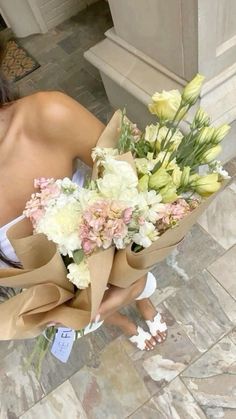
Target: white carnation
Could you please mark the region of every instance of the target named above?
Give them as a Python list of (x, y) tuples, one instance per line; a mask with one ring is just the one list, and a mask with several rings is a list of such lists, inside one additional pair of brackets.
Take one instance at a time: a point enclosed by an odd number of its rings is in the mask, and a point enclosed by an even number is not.
[(69, 265), (68, 266), (69, 274), (67, 274), (67, 278), (79, 289), (84, 289), (88, 287), (91, 281), (90, 276), (89, 268), (86, 259), (83, 259), (79, 264), (73, 263)]
[(137, 207), (140, 214), (145, 220), (152, 223), (156, 223), (156, 222), (159, 218), (159, 213), (162, 212), (165, 205), (161, 202), (162, 198), (160, 194), (157, 194), (154, 190), (150, 190), (152, 191), (140, 192), (137, 201)]
[(138, 233), (134, 234), (133, 239), (133, 240), (135, 243), (140, 245), (145, 248), (151, 246), (152, 242), (156, 241), (158, 237), (158, 233), (155, 227), (152, 223), (146, 222), (144, 224), (140, 226), (139, 231)]

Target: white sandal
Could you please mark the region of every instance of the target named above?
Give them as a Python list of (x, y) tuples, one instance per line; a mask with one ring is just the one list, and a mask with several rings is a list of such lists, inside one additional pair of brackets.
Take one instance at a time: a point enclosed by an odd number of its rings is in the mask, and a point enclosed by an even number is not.
[(137, 346), (137, 348), (141, 350), (145, 350), (146, 348), (146, 340), (150, 340), (152, 337), (149, 332), (144, 331), (139, 325), (137, 328), (137, 334), (129, 338), (130, 341)]
[(161, 314), (158, 312), (155, 316), (153, 320), (146, 320), (146, 323), (152, 336), (155, 337), (156, 337), (157, 333), (162, 333), (167, 331), (167, 326), (165, 322), (161, 322), (162, 318)]

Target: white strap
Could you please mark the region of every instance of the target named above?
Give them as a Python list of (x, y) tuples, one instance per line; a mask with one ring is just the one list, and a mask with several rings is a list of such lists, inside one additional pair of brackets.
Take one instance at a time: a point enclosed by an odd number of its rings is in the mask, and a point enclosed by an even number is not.
[(157, 336), (155, 335), (159, 332), (164, 332), (167, 330), (167, 326), (165, 322), (161, 323), (162, 318), (160, 313), (157, 313), (153, 320), (154, 321), (147, 320), (146, 323), (149, 329), (152, 336)]
[(136, 345), (138, 349), (143, 350), (146, 348), (146, 340), (150, 340), (151, 338), (151, 337), (150, 333), (146, 332), (140, 327), (138, 325), (137, 330), (137, 335), (134, 335), (128, 339), (133, 343), (136, 344)]

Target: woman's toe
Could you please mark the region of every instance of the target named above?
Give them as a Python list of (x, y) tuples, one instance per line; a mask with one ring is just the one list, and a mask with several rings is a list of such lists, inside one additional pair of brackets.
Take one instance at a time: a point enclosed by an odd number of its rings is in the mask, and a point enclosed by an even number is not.
[(150, 351), (152, 347), (151, 346), (149, 341), (147, 340), (145, 341), (146, 345), (146, 350), (149, 351)]
[(152, 337), (149, 342), (150, 342), (151, 346), (154, 347), (156, 346), (156, 339), (153, 337)]

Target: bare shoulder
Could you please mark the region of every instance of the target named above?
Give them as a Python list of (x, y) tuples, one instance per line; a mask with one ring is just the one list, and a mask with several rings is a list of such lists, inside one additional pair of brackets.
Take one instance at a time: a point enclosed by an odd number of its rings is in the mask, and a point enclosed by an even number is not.
[(90, 162), (90, 157), (91, 149), (96, 143), (104, 128), (104, 126), (99, 120), (80, 104), (75, 100), (69, 96), (59, 91), (52, 91), (48, 92), (38, 92), (22, 99), (28, 112), (31, 114), (31, 123), (34, 128), (39, 129), (46, 141), (50, 141), (58, 146), (62, 143), (64, 148), (71, 152), (72, 156), (82, 158), (85, 162)]

